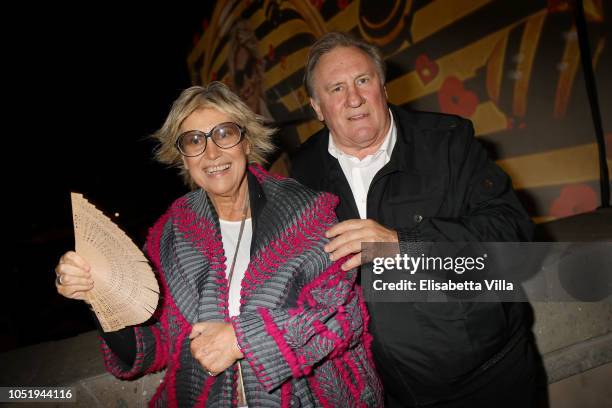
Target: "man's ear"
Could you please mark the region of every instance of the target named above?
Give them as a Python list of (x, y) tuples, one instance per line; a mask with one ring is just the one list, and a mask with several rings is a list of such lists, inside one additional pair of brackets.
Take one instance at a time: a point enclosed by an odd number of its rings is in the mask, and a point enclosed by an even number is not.
[(321, 111), (320, 106), (317, 101), (313, 98), (311, 96), (310, 100), (310, 104), (313, 109), (314, 110), (318, 120), (322, 122), (324, 122), (324, 118)]

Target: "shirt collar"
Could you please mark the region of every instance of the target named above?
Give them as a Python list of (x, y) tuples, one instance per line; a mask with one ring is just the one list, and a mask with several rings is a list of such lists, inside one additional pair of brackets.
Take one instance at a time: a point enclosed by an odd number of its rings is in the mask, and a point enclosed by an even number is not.
[[(391, 110), (389, 108), (390, 122), (390, 126), (387, 134), (383, 142), (379, 148), (374, 154), (366, 156), (363, 160), (370, 157), (379, 155), (382, 153), (386, 154), (386, 159), (389, 160), (390, 158), (397, 139), (397, 130)], [(332, 134), (330, 130), (329, 137), (328, 148), (328, 152), (335, 158), (343, 157), (356, 158), (356, 157), (345, 153), (340, 150), (336, 145), (333, 140)]]

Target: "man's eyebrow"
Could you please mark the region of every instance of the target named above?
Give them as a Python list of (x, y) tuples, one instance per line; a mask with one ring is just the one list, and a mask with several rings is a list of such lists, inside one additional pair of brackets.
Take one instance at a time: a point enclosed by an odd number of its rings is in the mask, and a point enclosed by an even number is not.
[[(376, 70), (371, 70), (373, 71), (366, 71), (361, 73), (353, 78), (353, 81), (367, 76), (372, 77), (376, 75)], [(324, 89), (331, 89), (339, 85), (343, 85), (347, 83), (346, 82), (345, 80), (339, 80), (341, 81), (332, 82), (325, 84)]]
[(339, 85), (345, 84), (347, 82), (342, 80), (342, 81), (331, 82), (327, 84), (326, 83), (325, 89), (330, 89), (335, 87)]
[(364, 76), (373, 76), (377, 75), (377, 71), (376, 70), (372, 70), (370, 71), (366, 71), (356, 76), (356, 79), (360, 78)]

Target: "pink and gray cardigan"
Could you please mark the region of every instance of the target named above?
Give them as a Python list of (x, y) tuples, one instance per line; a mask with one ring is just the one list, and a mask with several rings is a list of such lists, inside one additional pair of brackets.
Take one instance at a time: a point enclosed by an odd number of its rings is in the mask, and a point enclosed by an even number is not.
[(230, 319), (228, 315), (228, 292), (225, 274), (226, 264), (217, 216), (203, 189), (194, 191), (177, 200), (150, 231), (146, 248), (159, 277), (163, 297), (156, 314), (157, 320), (153, 325), (134, 327), (137, 353), (133, 366), (127, 367), (104, 342), (102, 346), (107, 369), (119, 378), (129, 379), (166, 368), (165, 378), (150, 402), (150, 406), (186, 406), (227, 407), (236, 405), (236, 369), (232, 367), (216, 377), (209, 377), (191, 355), (188, 338), (192, 324), (199, 321), (218, 320), (232, 322), (243, 354), (242, 367), (247, 400), (250, 407), (365, 407), (382, 406), (382, 390), (370, 353), (370, 337), (367, 331), (368, 318), (360, 290), (355, 284), (356, 270), (345, 272), (340, 269), (340, 262), (332, 263), (322, 248), (328, 242), (323, 233), (336, 222), (334, 211), (338, 198), (326, 193), (315, 193), (293, 180), (271, 176), (258, 166), (250, 166), (248, 177), (254, 227), (251, 249), (251, 260), (241, 285), (241, 314)]

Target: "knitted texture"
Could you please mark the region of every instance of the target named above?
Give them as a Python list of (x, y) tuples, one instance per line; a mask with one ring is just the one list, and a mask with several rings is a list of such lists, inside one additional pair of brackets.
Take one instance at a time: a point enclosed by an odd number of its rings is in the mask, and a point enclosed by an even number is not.
[(382, 391), (369, 350), (370, 337), (367, 333), (367, 315), (359, 288), (355, 286), (356, 270), (345, 272), (339, 268), (343, 260), (332, 263), (322, 247), (328, 242), (323, 233), (336, 222), (334, 211), (338, 198), (326, 193), (316, 193), (292, 180), (270, 175), (258, 165), (248, 168), (261, 187), (265, 201), (258, 215), (249, 265), (242, 283), (240, 315), (229, 319), (226, 265), (218, 218), (204, 191), (196, 190), (177, 200), (151, 230), (146, 245), (147, 252), (158, 274), (162, 297), (155, 324), (135, 328), (137, 354), (133, 367), (126, 367), (103, 342), (102, 346), (106, 367), (118, 378), (129, 379), (166, 368), (165, 378), (150, 402), (150, 406), (202, 406), (229, 407), (236, 403), (235, 366), (214, 377), (209, 377), (190, 353), (188, 337), (194, 322), (212, 320), (232, 322), (243, 355), (242, 368), (246, 396), (250, 407), (323, 407), (382, 406)]

